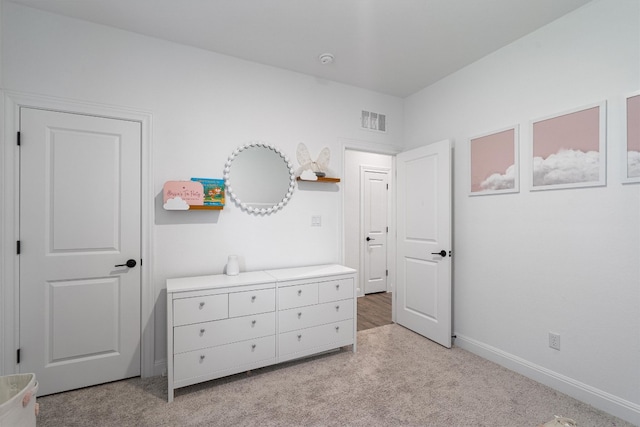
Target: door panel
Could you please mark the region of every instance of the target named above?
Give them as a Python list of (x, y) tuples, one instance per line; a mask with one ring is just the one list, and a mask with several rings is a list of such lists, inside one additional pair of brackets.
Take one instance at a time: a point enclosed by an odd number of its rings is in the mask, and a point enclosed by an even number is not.
[(387, 238), (388, 216), (388, 175), (387, 171), (363, 171), (363, 210), (365, 234), (364, 245), (364, 294), (387, 291)]
[(365, 294), (377, 292), (381, 292), (386, 290), (386, 267), (387, 255), (385, 246), (380, 244), (370, 242), (367, 243), (366, 266), (366, 271)]
[[(50, 324), (44, 326), (49, 333), (47, 338), (51, 346), (48, 352), (51, 356), (47, 363), (67, 362), (73, 359), (85, 358), (119, 351), (118, 335), (119, 325), (119, 317), (117, 312), (119, 296), (119, 282), (117, 278), (106, 279), (50, 282), (46, 294), (46, 306), (51, 317), (45, 320)], [(68, 316), (69, 312), (74, 312), (74, 316)], [(78, 324), (77, 319), (81, 319), (82, 323)]]
[[(44, 205), (50, 208), (46, 226), (51, 229), (51, 252), (77, 251), (90, 252), (120, 249), (119, 233), (114, 232), (120, 226), (119, 209), (119, 200), (120, 192), (118, 187), (120, 170), (119, 151), (120, 139), (118, 135), (107, 135), (81, 130), (58, 129), (52, 128), (49, 132), (50, 143), (48, 145), (47, 168), (50, 175), (47, 180), (50, 184), (49, 202)], [(91, 218), (91, 221), (78, 221), (78, 218)], [(90, 144), (90, 149), (84, 147)]]
[[(396, 319), (398, 323), (446, 347), (451, 347), (451, 259), (448, 255), (451, 248), (451, 158), (449, 141), (444, 141), (401, 153), (397, 157), (398, 189), (397, 278)], [(446, 250), (444, 257), (438, 254), (442, 250)]]
[(405, 235), (407, 242), (417, 245), (414, 249), (421, 250), (420, 244), (427, 242), (436, 242), (438, 230), (437, 225), (437, 169), (436, 158), (431, 155), (419, 158), (405, 162), (405, 189), (407, 208), (405, 212)]
[(432, 263), (417, 259), (405, 258), (405, 267), (406, 281), (410, 283), (422, 283), (422, 286), (410, 286), (406, 288), (405, 310), (410, 311), (415, 315), (425, 317), (432, 319), (437, 319), (437, 288), (434, 286), (437, 282), (437, 270)]
[(76, 114), (21, 108), (20, 183), (20, 324), (21, 372), (35, 372), (39, 382), (39, 394), (43, 395), (140, 375), (140, 267), (117, 266), (131, 259), (140, 262), (140, 162), (141, 132), (140, 123)]

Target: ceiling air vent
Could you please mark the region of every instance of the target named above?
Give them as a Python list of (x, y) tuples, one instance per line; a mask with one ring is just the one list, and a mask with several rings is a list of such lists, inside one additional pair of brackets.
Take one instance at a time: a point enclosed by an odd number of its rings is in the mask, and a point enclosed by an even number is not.
[(380, 132), (386, 132), (386, 115), (384, 114), (378, 113), (362, 110), (361, 115), (361, 127), (368, 130)]

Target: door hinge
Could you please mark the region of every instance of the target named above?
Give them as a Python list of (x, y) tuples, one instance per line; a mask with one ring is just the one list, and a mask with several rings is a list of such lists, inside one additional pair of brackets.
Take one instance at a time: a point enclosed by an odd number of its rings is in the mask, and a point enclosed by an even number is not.
[(20, 364), (21, 358), (21, 351), (18, 347), (16, 354), (16, 358), (17, 364)]
[(19, 255), (20, 255), (21, 251), (21, 242), (18, 240), (16, 243), (16, 254)]
[(389, 185), (387, 182), (386, 187), (387, 191), (389, 189)]
[(386, 230), (387, 234), (389, 232), (389, 228), (387, 225)]
[(386, 276), (388, 276), (388, 268), (386, 271)]
[(20, 146), (21, 144), (21, 134), (19, 130), (17, 133), (17, 145)]

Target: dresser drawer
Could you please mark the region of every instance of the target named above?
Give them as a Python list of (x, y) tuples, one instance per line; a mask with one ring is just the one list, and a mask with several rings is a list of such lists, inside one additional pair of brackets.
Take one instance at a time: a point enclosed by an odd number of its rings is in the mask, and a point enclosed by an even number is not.
[(319, 283), (319, 302), (321, 303), (346, 299), (354, 297), (354, 286), (352, 277), (344, 279), (328, 281)]
[(311, 284), (306, 284), (283, 287), (279, 289), (279, 310), (281, 310), (315, 304), (318, 303), (318, 283), (309, 283)]
[(279, 344), (279, 354), (281, 357), (292, 354), (298, 353), (302, 355), (315, 348), (326, 347), (334, 342), (339, 346), (350, 344), (353, 342), (353, 320), (351, 319), (335, 323), (318, 326), (306, 329), (298, 330), (279, 334), (278, 340)]
[(332, 323), (353, 318), (354, 313), (353, 298), (348, 300), (336, 301), (328, 303), (285, 310), (279, 312), (279, 331), (284, 332), (316, 326), (323, 324)]
[(234, 317), (275, 311), (275, 289), (266, 289), (262, 290), (248, 291), (229, 293), (229, 316)]
[(275, 312), (263, 314), (232, 318), (216, 321), (180, 326), (174, 328), (174, 346), (173, 353), (181, 353), (204, 348), (217, 346), (275, 334)]
[(227, 294), (220, 294), (218, 295), (207, 295), (199, 297), (181, 298), (173, 300), (173, 310), (174, 326), (177, 326), (214, 320), (223, 319), (228, 317), (228, 298)]
[(264, 360), (275, 359), (275, 336), (271, 336), (200, 350), (174, 355), (174, 381), (179, 381), (202, 376), (211, 376), (218, 372), (227, 371), (236, 367), (240, 367)]

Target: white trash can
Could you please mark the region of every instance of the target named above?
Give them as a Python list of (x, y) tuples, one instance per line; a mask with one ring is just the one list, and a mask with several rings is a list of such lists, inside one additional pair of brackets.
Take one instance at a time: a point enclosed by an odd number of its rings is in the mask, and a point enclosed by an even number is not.
[(29, 373), (4, 376), (0, 377), (0, 427), (36, 427), (36, 395), (38, 388), (38, 384), (35, 379), (35, 374)]

